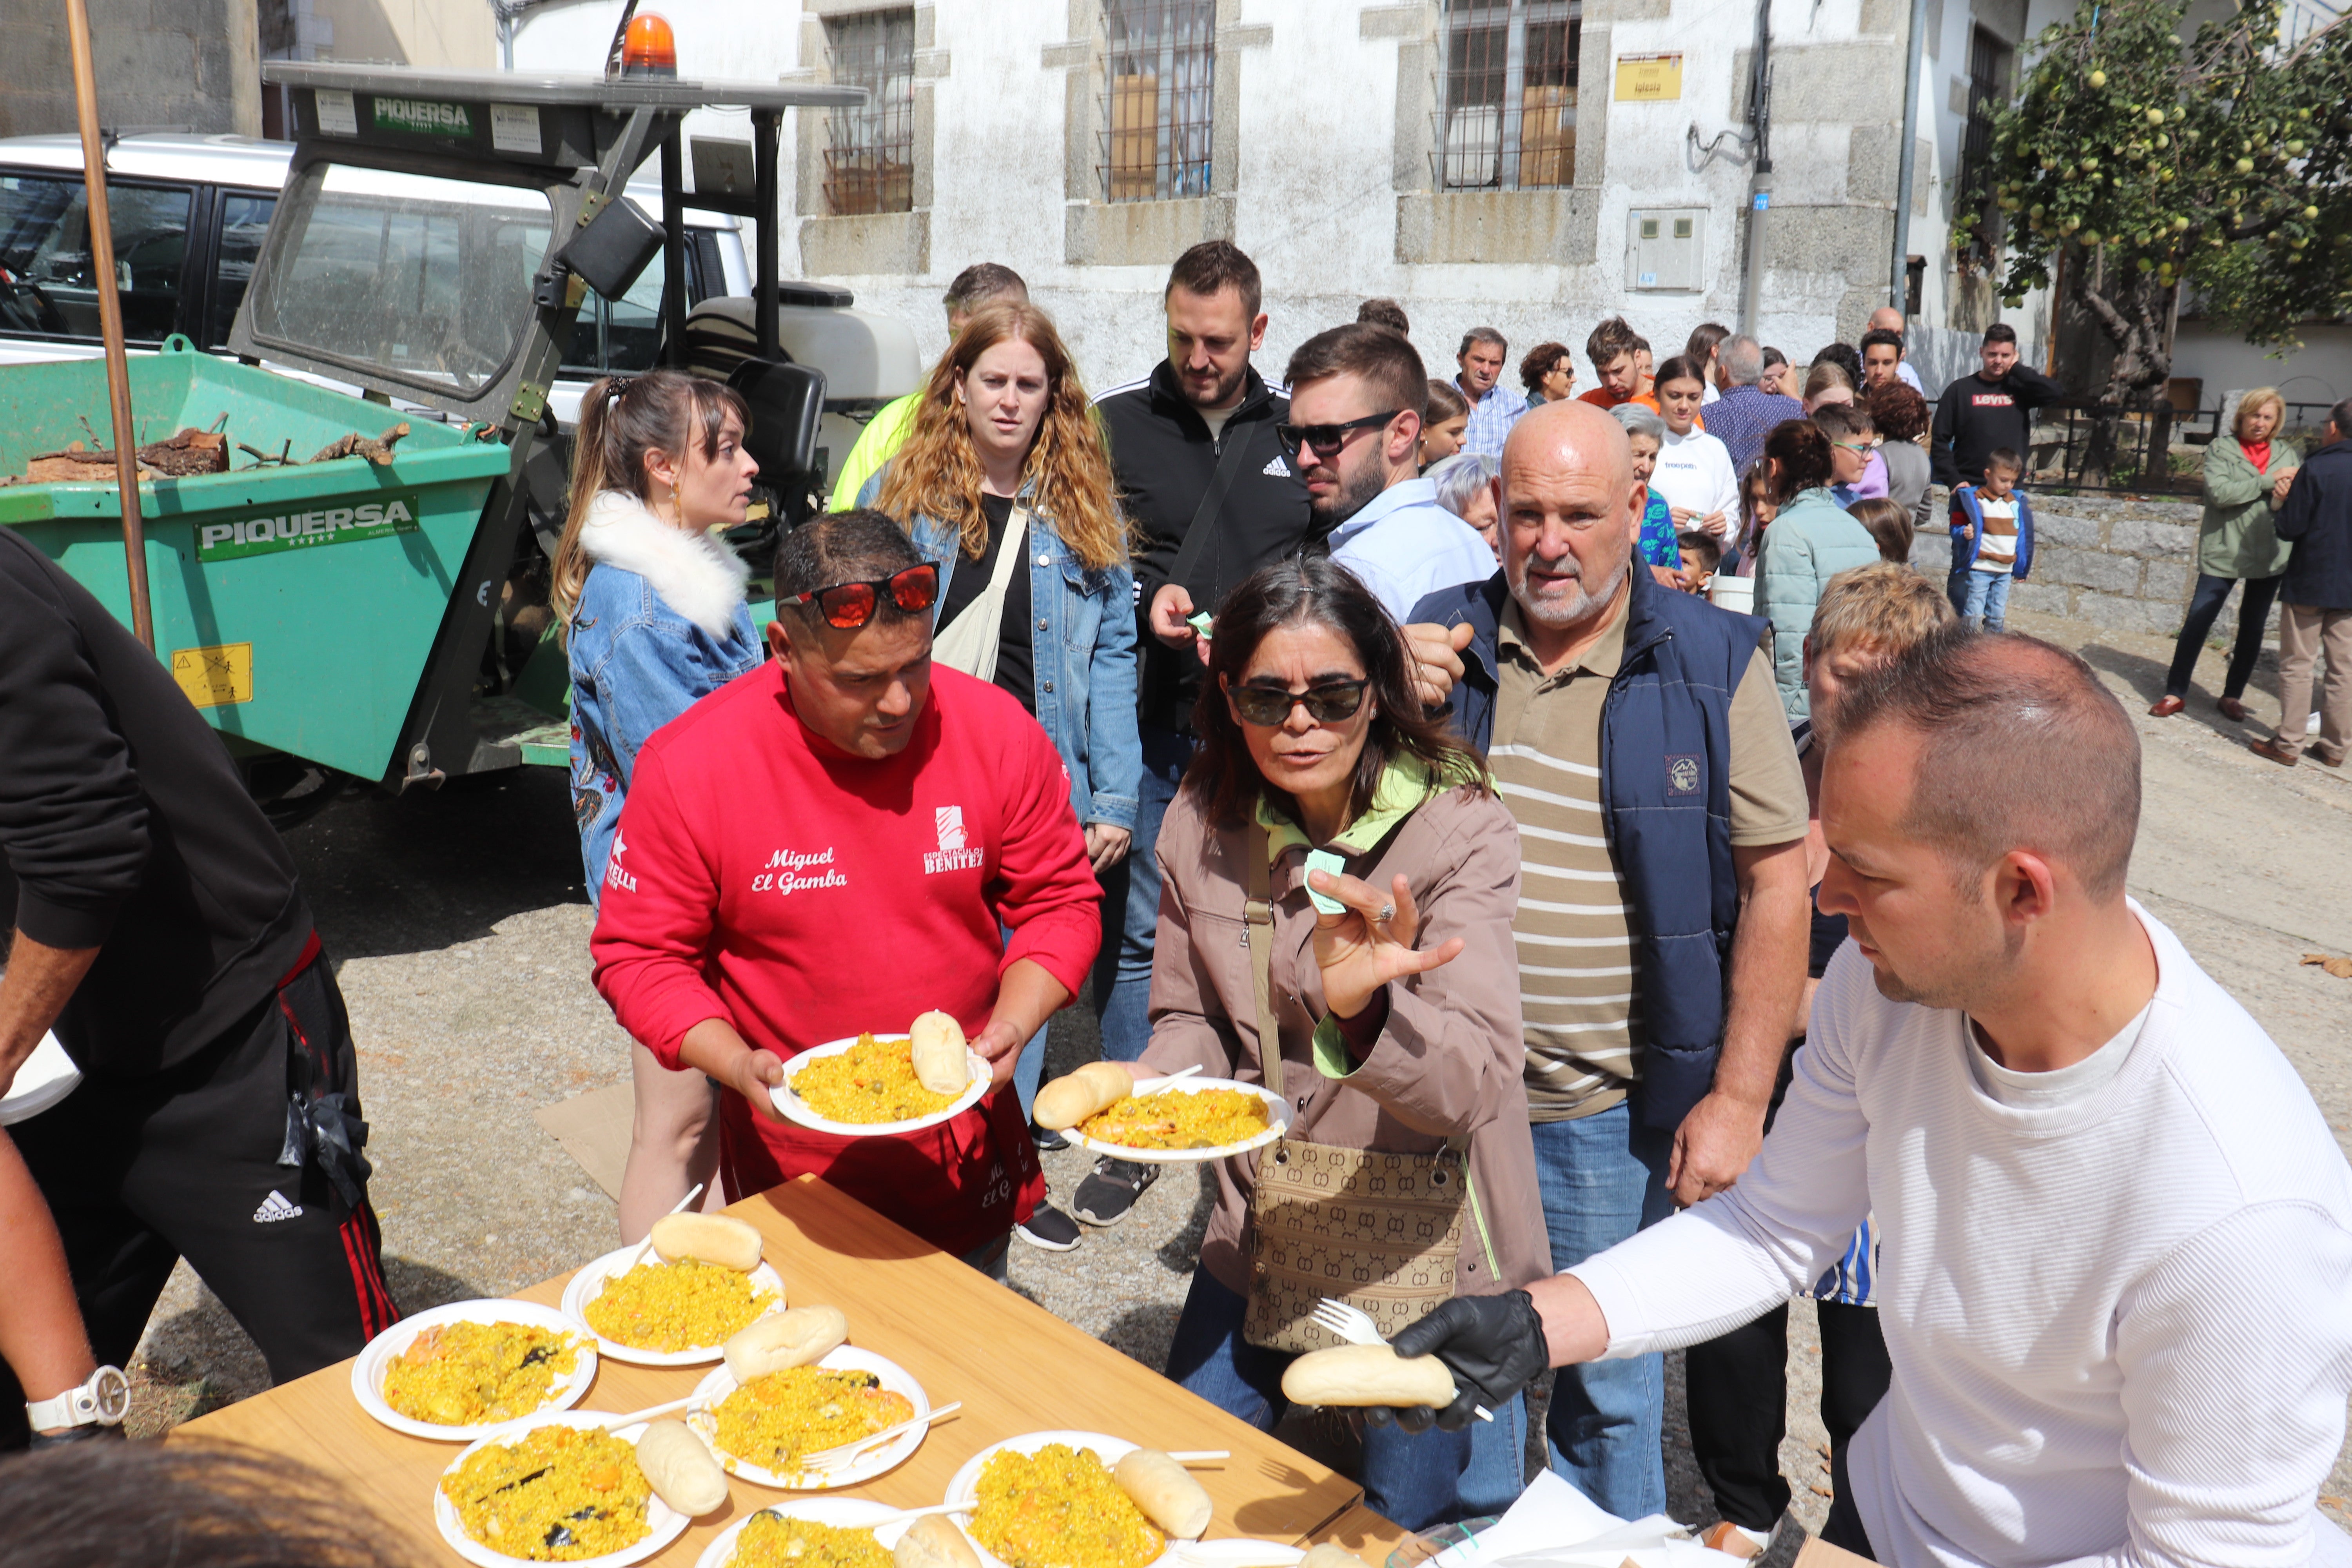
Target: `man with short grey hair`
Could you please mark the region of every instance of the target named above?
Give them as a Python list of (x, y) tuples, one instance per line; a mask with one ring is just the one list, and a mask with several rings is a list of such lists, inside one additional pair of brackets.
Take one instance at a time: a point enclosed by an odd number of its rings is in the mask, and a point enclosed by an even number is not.
[(1721, 397), (1706, 407), (1706, 432), (1725, 443), (1736, 473), (1744, 477), (1749, 466), (1760, 453), (1770, 429), (1783, 421), (1806, 417), (1804, 406), (1797, 398), (1762, 391), (1759, 385), (1763, 373), (1763, 349), (1754, 337), (1740, 333), (1724, 340), (1718, 348), (1717, 374)]
[(1498, 382), (1509, 350), (1504, 334), (1491, 326), (1476, 326), (1464, 334), (1457, 355), (1459, 373), (1454, 384), (1471, 408), (1460, 449), (1487, 456), (1499, 456), (1512, 425), (1529, 407), (1525, 395)]

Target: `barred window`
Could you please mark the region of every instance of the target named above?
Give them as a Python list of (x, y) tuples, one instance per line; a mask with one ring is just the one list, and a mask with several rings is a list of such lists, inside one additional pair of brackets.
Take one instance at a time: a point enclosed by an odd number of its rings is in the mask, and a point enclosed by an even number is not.
[(912, 207), (914, 16), (910, 7), (829, 18), (824, 23), (834, 82), (866, 89), (870, 100), (863, 106), (831, 110), (824, 185), (827, 214), (834, 216), (908, 212)]
[(1580, 0), (1446, 0), (1444, 11), (1444, 72), (1440, 96), (1437, 183), (1444, 189), (1517, 189), (1569, 185), (1573, 183)]
[(1213, 32), (1214, 0), (1104, 0), (1108, 66), (1104, 159), (1105, 195), (1110, 201), (1163, 199), (1205, 195), (1212, 190), (1212, 100), (1214, 68)]

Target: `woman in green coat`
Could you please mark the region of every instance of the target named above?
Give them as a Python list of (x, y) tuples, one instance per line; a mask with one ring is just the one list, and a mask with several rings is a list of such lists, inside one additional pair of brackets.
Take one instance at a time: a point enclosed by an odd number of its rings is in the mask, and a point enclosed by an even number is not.
[(2199, 654), (2234, 584), (2245, 583), (2236, 637), (2218, 710), (2234, 722), (2247, 717), (2241, 700), (2264, 642), (2264, 626), (2291, 548), (2274, 533), (2272, 517), (2283, 501), (2300, 457), (2294, 446), (2274, 438), (2284, 420), (2284, 404), (2276, 389), (2261, 388), (2245, 393), (2238, 403), (2231, 437), (2210, 444), (2203, 465), (2203, 511), (2198, 548), (2198, 576), (2162, 697), (2149, 711), (2159, 718), (2181, 712)]

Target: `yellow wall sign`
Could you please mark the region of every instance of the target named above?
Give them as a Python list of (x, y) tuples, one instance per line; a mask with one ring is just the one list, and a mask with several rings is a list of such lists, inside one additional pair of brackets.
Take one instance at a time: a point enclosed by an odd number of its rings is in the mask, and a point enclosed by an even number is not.
[(194, 706), (199, 708), (244, 703), (253, 699), (252, 645), (248, 642), (173, 650), (172, 667), (174, 679)]
[(1683, 56), (1679, 53), (1621, 56), (1616, 62), (1614, 97), (1619, 101), (1664, 101), (1680, 100), (1682, 89)]

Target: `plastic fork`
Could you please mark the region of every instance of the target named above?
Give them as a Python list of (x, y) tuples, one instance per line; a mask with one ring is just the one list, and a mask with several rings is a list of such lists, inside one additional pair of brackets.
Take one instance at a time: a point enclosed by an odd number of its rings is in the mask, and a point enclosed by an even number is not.
[(961, 1401), (952, 1401), (930, 1410), (928, 1414), (898, 1423), (850, 1443), (806, 1454), (795, 1468), (799, 1471), (820, 1471), (842, 1468), (853, 1464), (876, 1447), (894, 1440), (908, 1431), (919, 1427), (927, 1427), (932, 1423), (961, 1409)]
[[(1366, 1345), (1387, 1343), (1371, 1317), (1345, 1300), (1325, 1297), (1311, 1312), (1310, 1320), (1328, 1331), (1351, 1343)], [(1490, 1422), (1494, 1420), (1492, 1413), (1483, 1405), (1474, 1405), (1474, 1412), (1480, 1419)]]

